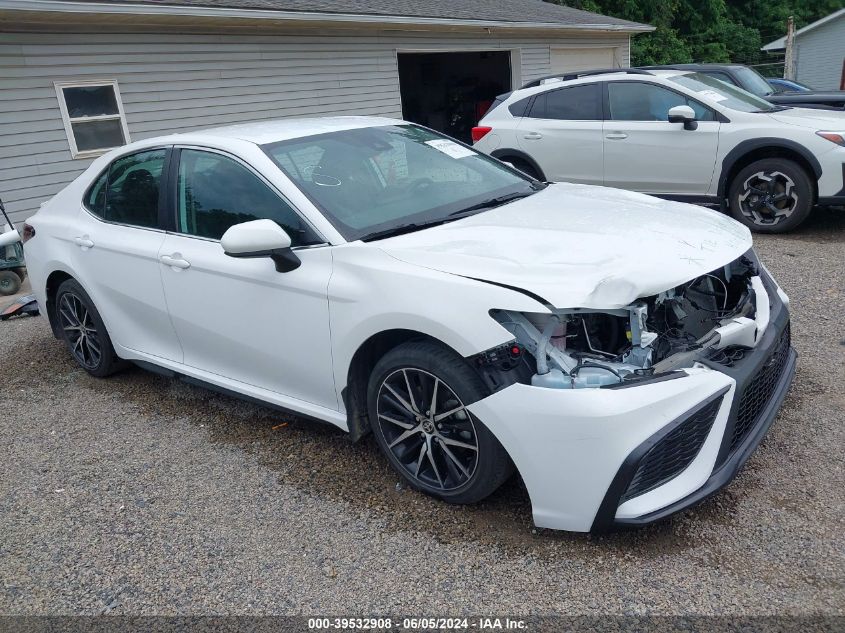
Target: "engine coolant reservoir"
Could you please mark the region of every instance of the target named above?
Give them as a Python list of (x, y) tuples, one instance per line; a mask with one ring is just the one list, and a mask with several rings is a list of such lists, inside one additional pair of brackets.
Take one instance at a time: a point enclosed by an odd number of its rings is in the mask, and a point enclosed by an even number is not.
[[(566, 322), (562, 321), (555, 329), (550, 340), (550, 344), (561, 351), (565, 351), (566, 347), (566, 335), (567, 329)], [(550, 317), (548, 314), (537, 314), (533, 313), (525, 315), (528, 320), (536, 327), (539, 332), (544, 332), (546, 326)]]

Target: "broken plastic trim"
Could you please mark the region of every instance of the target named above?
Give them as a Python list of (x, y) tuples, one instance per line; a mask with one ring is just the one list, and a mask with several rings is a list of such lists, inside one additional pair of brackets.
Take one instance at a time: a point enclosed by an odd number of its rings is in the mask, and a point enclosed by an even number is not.
[(727, 349), (749, 349), (755, 346), (758, 336), (767, 324), (768, 302), (761, 297), (760, 316), (756, 317), (758, 302), (757, 289), (761, 287), (758, 263), (752, 251), (723, 267), (653, 296), (642, 298), (623, 308), (606, 310), (590, 308), (559, 309), (545, 304), (550, 313), (491, 310), (490, 315), (513, 335), (518, 344), (535, 358), (536, 370), (529, 382), (535, 386), (560, 389), (613, 386), (690, 367), (717, 351)]

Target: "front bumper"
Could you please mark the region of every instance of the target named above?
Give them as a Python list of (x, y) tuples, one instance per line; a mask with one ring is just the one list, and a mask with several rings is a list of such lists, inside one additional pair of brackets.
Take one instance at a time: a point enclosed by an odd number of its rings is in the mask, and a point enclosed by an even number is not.
[[(770, 302), (769, 323), (756, 347), (730, 368), (705, 360), (697, 367), (685, 370), (680, 379), (651, 381), (622, 389), (590, 389), (562, 390), (538, 388), (520, 384), (512, 385), (468, 407), (493, 432), (510, 454), (525, 483), (531, 498), (534, 520), (537, 526), (574, 531), (605, 531), (621, 527), (645, 525), (703, 501), (731, 481), (762, 440), (776, 416), (795, 374), (796, 355), (789, 342), (789, 313), (774, 283), (764, 274), (763, 279)], [(661, 440), (709, 404), (711, 413), (705, 436), (681, 471), (632, 497), (628, 488), (642, 477), (642, 461)]]

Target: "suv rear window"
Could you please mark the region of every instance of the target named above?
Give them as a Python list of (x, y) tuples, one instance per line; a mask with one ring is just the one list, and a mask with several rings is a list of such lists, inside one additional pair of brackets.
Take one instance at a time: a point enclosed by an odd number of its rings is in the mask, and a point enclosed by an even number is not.
[(561, 120), (602, 120), (601, 86), (598, 82), (554, 90), (537, 95), (529, 116), (533, 118), (539, 118)]

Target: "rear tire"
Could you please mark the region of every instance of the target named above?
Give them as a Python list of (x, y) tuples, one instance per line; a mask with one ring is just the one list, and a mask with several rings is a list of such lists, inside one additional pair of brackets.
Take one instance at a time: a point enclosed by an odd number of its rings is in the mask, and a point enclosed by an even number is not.
[(814, 203), (814, 188), (809, 175), (800, 165), (791, 160), (779, 158), (757, 160), (741, 170), (730, 183), (729, 194), (729, 211), (730, 215), (753, 231), (761, 233), (785, 233), (797, 227), (807, 219)]
[(380, 359), (371, 373), (368, 390), (368, 415), (376, 440), (393, 468), (414, 488), (451, 503), (465, 504), (478, 502), (490, 495), (513, 473), (513, 465), (507, 453), (492, 433), (465, 406), (489, 395), (481, 380), (464, 359), (448, 348), (429, 341), (404, 342)]
[(59, 286), (55, 301), (56, 319), (67, 347), (76, 362), (91, 375), (97, 377), (106, 377), (121, 369), (121, 361), (117, 356), (103, 321), (89, 296), (76, 280), (68, 279)]
[(0, 294), (5, 295), (15, 295), (20, 289), (22, 281), (18, 274), (12, 270), (2, 270), (0, 273)]

